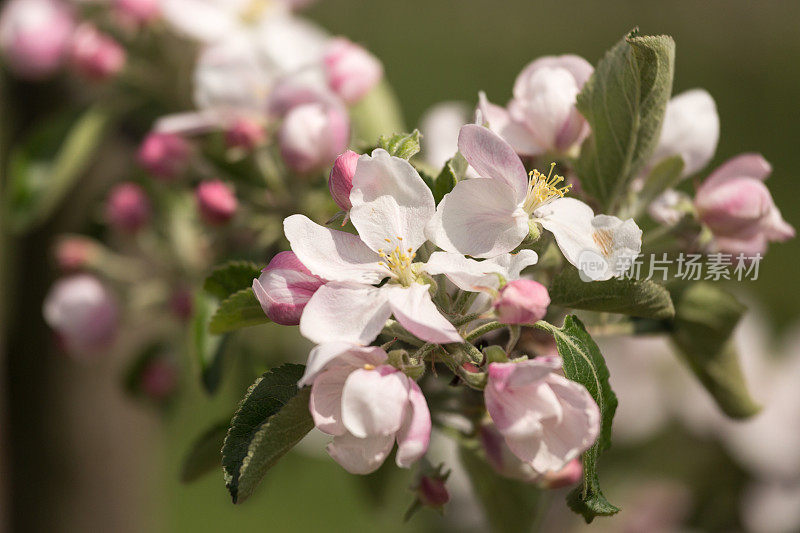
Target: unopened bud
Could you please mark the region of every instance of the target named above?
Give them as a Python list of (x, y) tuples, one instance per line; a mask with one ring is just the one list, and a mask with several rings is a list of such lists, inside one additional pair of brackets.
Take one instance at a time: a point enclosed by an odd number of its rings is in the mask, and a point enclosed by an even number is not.
[(188, 142), (182, 137), (174, 133), (152, 132), (144, 139), (138, 153), (138, 160), (145, 169), (156, 177), (167, 180), (173, 179), (183, 173), (186, 168), (191, 148)]
[(71, 61), (78, 73), (91, 80), (98, 81), (103, 81), (112, 77), (121, 71), (126, 61), (126, 52), (113, 38), (101, 32), (91, 24), (83, 24), (76, 31), (71, 44), (70, 55)]
[(95, 262), (101, 252), (99, 244), (90, 238), (74, 235), (70, 235), (61, 238), (57, 241), (54, 252), (57, 265), (63, 271), (75, 271), (86, 267)]
[(547, 289), (541, 284), (535, 281), (524, 279), (520, 279), (509, 282), (500, 290), (498, 296), (493, 305), (499, 322), (506, 324), (532, 324), (545, 317), (550, 302), (550, 298)]
[(203, 220), (210, 225), (225, 225), (234, 215), (238, 206), (238, 202), (231, 186), (219, 180), (213, 180), (204, 182), (199, 184), (195, 192), (196, 199), (199, 212)]
[(160, 16), (159, 0), (114, 0), (114, 7), (120, 18), (126, 21), (130, 21), (136, 24), (147, 24)]
[(154, 358), (147, 362), (140, 375), (140, 389), (147, 397), (158, 402), (163, 401), (170, 397), (176, 389), (178, 382), (178, 370), (175, 364), (168, 358), (159, 356)]
[(107, 200), (105, 211), (106, 219), (111, 226), (118, 230), (129, 233), (133, 233), (141, 229), (150, 219), (151, 208), (150, 203), (143, 189), (138, 184), (127, 182), (115, 186), (111, 191)]
[(278, 132), (278, 140), (280, 151), (285, 163), (291, 170), (303, 174), (318, 170), (333, 162), (336, 156), (346, 149), (349, 138), (349, 120), (345, 111), (339, 106), (316, 103), (298, 105), (288, 112)]
[(353, 151), (347, 150), (336, 158), (329, 176), (329, 187), (330, 193), (337, 205), (344, 211), (349, 211), (352, 206), (350, 200), (350, 194), (353, 185), (352, 182), (360, 155)]
[(356, 103), (364, 97), (381, 79), (383, 75), (383, 68), (379, 60), (362, 47), (344, 38), (338, 38), (331, 41), (325, 54), (323, 60), (330, 88), (348, 104)]
[(252, 288), (265, 314), (275, 323), (283, 325), (298, 325), (304, 308), (317, 289), (326, 282), (317, 276), (313, 275), (300, 261), (291, 250), (278, 253), (263, 270), (261, 276), (253, 281)]
[(225, 131), (225, 140), (228, 147), (233, 148), (239, 148), (248, 151), (252, 150), (264, 142), (266, 135), (263, 125), (259, 121), (244, 118), (240, 118), (235, 120), (231, 126)]

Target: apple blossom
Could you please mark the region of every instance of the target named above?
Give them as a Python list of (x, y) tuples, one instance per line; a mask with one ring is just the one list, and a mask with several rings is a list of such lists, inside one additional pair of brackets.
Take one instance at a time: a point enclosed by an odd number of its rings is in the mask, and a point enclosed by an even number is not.
[[(417, 172), (406, 160), (389, 155), (385, 150), (375, 149), (371, 156), (361, 155), (352, 182), (350, 217), (359, 235), (330, 229), (316, 224), (303, 215), (292, 215), (284, 221), (285, 234), (298, 258), (312, 273), (331, 281), (317, 291), (308, 303), (300, 322), (301, 334), (315, 342), (346, 341), (365, 345), (376, 338), (392, 313), (403, 327), (421, 339), (437, 343), (461, 342), (462, 338), (451, 323), (438, 311), (429, 294), (429, 286), (420, 275), (425, 266), (414, 262), (415, 252), (425, 242), (424, 227), (436, 211), (432, 194)], [(388, 282), (379, 287), (372, 286), (387, 278)]]
[(308, 173), (322, 168), (332, 163), (336, 156), (346, 149), (349, 139), (349, 119), (345, 110), (338, 105), (325, 105), (321, 103), (310, 103), (294, 107), (286, 115), (278, 132), (278, 141), (282, 158), (288, 167), (297, 173)]
[(325, 51), (323, 62), (330, 88), (348, 104), (355, 104), (364, 97), (381, 79), (383, 75), (383, 68), (379, 60), (362, 47), (344, 38), (336, 38), (329, 42)]
[(550, 302), (550, 298), (546, 287), (540, 283), (532, 280), (520, 279), (509, 282), (501, 288), (493, 305), (499, 322), (506, 324), (532, 324), (545, 317)]
[(326, 281), (314, 275), (301, 263), (293, 252), (285, 251), (277, 254), (263, 270), (259, 278), (253, 280), (252, 288), (267, 317), (274, 322), (283, 325), (298, 325), (303, 310), (311, 297)]
[(198, 185), (195, 192), (196, 199), (199, 212), (203, 220), (210, 225), (223, 225), (230, 221), (236, 212), (238, 206), (238, 202), (232, 187), (221, 180), (204, 181)]
[(334, 437), (328, 448), (329, 455), (350, 473), (367, 474), (376, 470), (390, 453), (396, 440), (398, 446), (396, 461), (398, 466), (407, 468), (426, 453), (430, 439), (431, 421), (426, 401), (418, 384), (394, 367), (387, 364), (387, 353), (379, 347), (362, 347), (344, 343), (331, 343), (318, 346), (310, 353), (305, 373), (297, 386), (312, 385), (309, 406), (316, 428)]
[(421, 142), (421, 155), (423, 159), (435, 168), (441, 168), (458, 151), (458, 133), (462, 125), (470, 122), (470, 112), (467, 106), (461, 102), (443, 102), (433, 106), (426, 111), (420, 120)]
[(459, 150), (481, 178), (461, 180), (443, 199), (426, 231), (429, 239), (444, 250), (480, 257), (492, 257), (512, 250), (522, 243), (529, 232), (530, 224), (538, 223), (551, 232), (565, 257), (571, 263), (581, 269), (585, 253), (589, 253), (605, 264), (604, 268), (591, 277), (596, 280), (608, 279), (619, 272), (619, 265), (637, 256), (641, 247), (641, 231), (632, 219), (623, 221), (616, 217), (594, 214), (590, 207), (576, 199), (564, 197), (570, 186), (558, 186), (563, 178), (533, 171), (528, 177), (521, 161), (509, 144), (487, 128), (470, 124), (462, 127), (459, 136)]
[(266, 133), (263, 124), (257, 120), (242, 117), (234, 120), (225, 132), (225, 140), (228, 147), (241, 149), (249, 151), (263, 143), (266, 137)]
[(92, 264), (101, 255), (102, 251), (101, 245), (92, 239), (86, 237), (75, 235), (69, 235), (58, 239), (54, 251), (56, 262), (59, 268), (63, 271), (73, 271), (82, 269)]
[(54, 329), (69, 352), (77, 356), (87, 356), (109, 347), (117, 331), (118, 323), (118, 310), (116, 301), (107, 288), (96, 278), (87, 274), (77, 274), (57, 281), (50, 290), (44, 302), (43, 312), (45, 320), (50, 327)]
[(694, 201), (699, 218), (713, 232), (715, 248), (723, 252), (752, 254), (765, 253), (769, 241), (784, 241), (795, 236), (795, 229), (784, 221), (767, 188), (763, 182), (769, 175), (772, 169), (768, 162), (760, 154), (743, 154), (729, 160), (713, 172), (698, 189)]
[(505, 108), (489, 103), (484, 94), (480, 95), (479, 109), (488, 126), (507, 141), (520, 155), (536, 155), (546, 152), (566, 153), (576, 149), (589, 132), (587, 123), (576, 107), (576, 97), (593, 72), (593, 67), (583, 58), (573, 55), (544, 56), (526, 66), (515, 81), (512, 99)]
[(116, 11), (124, 21), (131, 21), (138, 24), (145, 24), (151, 22), (160, 16), (160, 6), (161, 0), (113, 0), (113, 4)]
[(490, 363), (488, 369), (488, 380), (484, 393), (487, 410), (512, 453), (532, 467), (534, 471), (541, 474), (559, 471), (593, 444), (599, 433), (600, 425), (600, 414), (598, 406), (583, 386), (556, 373), (561, 367), (561, 360), (557, 357), (545, 357), (511, 363)]
[(151, 216), (151, 205), (145, 192), (139, 185), (131, 182), (126, 182), (117, 185), (110, 191), (105, 208), (106, 218), (109, 224), (116, 229), (126, 232), (132, 233), (137, 231), (147, 224)]
[(139, 163), (149, 172), (160, 179), (170, 180), (176, 178), (186, 169), (191, 148), (187, 140), (178, 134), (155, 131), (148, 134), (141, 144), (138, 154)]
[(59, 0), (9, 0), (0, 13), (0, 49), (12, 70), (22, 78), (38, 79), (49, 76), (60, 68), (67, 53), (75, 22), (69, 5)]
[(260, 0), (161, 0), (161, 7), (164, 19), (178, 32), (188, 37), (207, 43), (218, 41), (232, 34), (243, 32), (258, 25), (273, 16), (283, 16), (286, 10), (283, 2), (271, 2)]
[(350, 202), (350, 195), (353, 185), (353, 178), (360, 155), (351, 150), (347, 150), (336, 158), (330, 173), (328, 182), (330, 194), (338, 206), (345, 211), (349, 211), (352, 206)]
[(98, 81), (102, 81), (114, 76), (124, 67), (126, 59), (126, 52), (113, 38), (99, 31), (96, 27), (87, 23), (77, 28), (72, 40), (70, 54), (71, 61), (77, 71), (86, 78)]

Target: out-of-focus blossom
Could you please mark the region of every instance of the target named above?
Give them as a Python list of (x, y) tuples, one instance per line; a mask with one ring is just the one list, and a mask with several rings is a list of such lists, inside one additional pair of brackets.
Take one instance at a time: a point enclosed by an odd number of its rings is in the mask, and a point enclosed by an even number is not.
[(332, 197), (338, 206), (345, 211), (349, 211), (352, 206), (350, 199), (350, 195), (353, 185), (353, 178), (359, 158), (359, 154), (351, 150), (347, 150), (336, 158), (329, 176), (329, 190)]
[(123, 20), (127, 21), (131, 21), (137, 24), (146, 24), (158, 18), (161, 12), (160, 5), (161, 0), (113, 0), (113, 4), (116, 11)]
[(346, 149), (349, 139), (349, 119), (345, 110), (339, 106), (311, 103), (298, 106), (289, 111), (285, 117), (278, 132), (278, 141), (282, 158), (288, 167), (297, 173), (308, 173), (325, 167), (333, 162), (336, 156)]
[(540, 283), (532, 280), (521, 279), (508, 282), (500, 291), (494, 303), (494, 308), (500, 322), (506, 324), (532, 324), (542, 319), (546, 315), (550, 300), (546, 287)]
[(303, 311), (310, 298), (326, 281), (314, 275), (299, 261), (294, 252), (285, 251), (277, 254), (263, 270), (259, 278), (253, 280), (252, 288), (267, 317), (274, 322), (283, 325), (298, 325)]
[(147, 362), (141, 373), (140, 378), (139, 386), (142, 392), (149, 398), (158, 402), (168, 399), (175, 391), (178, 384), (178, 369), (173, 361), (165, 357), (156, 357)]
[(674, 226), (687, 214), (691, 212), (692, 200), (686, 193), (673, 189), (668, 189), (654, 200), (648, 207), (648, 213), (657, 223), (667, 226)]
[(383, 78), (383, 67), (379, 60), (362, 47), (345, 38), (338, 38), (330, 41), (326, 48), (323, 61), (330, 89), (349, 104), (357, 103)]
[(166, 180), (174, 179), (184, 172), (187, 166), (191, 148), (189, 142), (181, 136), (176, 134), (155, 131), (148, 134), (141, 144), (138, 154), (138, 160), (145, 169), (156, 177)]
[(101, 32), (93, 25), (87, 23), (82, 25), (76, 30), (71, 43), (70, 54), (71, 61), (77, 71), (82, 75), (91, 80), (102, 81), (114, 76), (124, 67), (126, 59), (126, 52), (113, 38)]
[(317, 429), (335, 437), (328, 447), (329, 454), (350, 473), (367, 474), (376, 470), (390, 453), (396, 440), (398, 446), (396, 461), (398, 466), (407, 468), (424, 455), (429, 445), (431, 429), (431, 418), (424, 396), (416, 383), (394, 367), (386, 364), (387, 355), (380, 347), (364, 347), (341, 343), (333, 343), (316, 347), (310, 354), (305, 373), (297, 386), (312, 385), (309, 407)]
[(433, 106), (426, 111), (420, 120), (420, 130), (422, 134), (421, 143), (421, 155), (423, 159), (435, 168), (441, 168), (458, 150), (458, 134), (461, 127), (470, 122), (470, 112), (466, 104), (459, 102), (443, 102)]
[(624, 221), (616, 217), (604, 215), (595, 216), (591, 208), (577, 199), (563, 197), (569, 187), (558, 186), (563, 178), (534, 172), (529, 176), (513, 148), (505, 141), (486, 127), (469, 124), (462, 127), (459, 136), (459, 150), (481, 178), (462, 180), (444, 197), (426, 230), (428, 238), (444, 250), (480, 257), (491, 257), (512, 251), (528, 236), (531, 224), (540, 224), (554, 235), (557, 244), (568, 261), (583, 271), (585, 254), (590, 253), (604, 268), (589, 273), (592, 280), (605, 280), (618, 273), (619, 265), (637, 256), (641, 247), (641, 231), (632, 219)]
[(51, 288), (44, 302), (43, 312), (45, 320), (56, 332), (67, 350), (72, 354), (79, 357), (92, 355), (109, 347), (114, 339), (118, 326), (118, 309), (115, 299), (106, 287), (96, 278), (87, 274), (78, 274), (58, 280)]
[(488, 370), (488, 380), (484, 393), (487, 410), (512, 453), (540, 474), (559, 471), (593, 444), (600, 431), (600, 414), (598, 406), (583, 386), (556, 373), (561, 367), (561, 360), (557, 357), (544, 357), (513, 363), (490, 363)]
[(263, 124), (257, 120), (246, 118), (238, 118), (233, 123), (225, 132), (225, 139), (227, 146), (234, 148), (238, 148), (249, 151), (263, 143), (266, 137), (266, 133)]
[(59, 238), (56, 244), (54, 253), (57, 265), (63, 271), (67, 272), (82, 269), (96, 261), (101, 253), (101, 247), (96, 241), (82, 236), (74, 235), (69, 235)]
[(659, 141), (651, 159), (651, 165), (671, 156), (678, 155), (683, 159), (684, 165), (682, 176), (688, 176), (694, 174), (706, 166), (714, 155), (718, 143), (720, 126), (719, 118), (714, 100), (707, 91), (700, 89), (693, 89), (675, 96), (668, 102)]
[[(419, 275), (424, 266), (414, 262), (415, 252), (425, 243), (424, 228), (434, 213), (435, 205), (432, 193), (414, 168), (406, 160), (389, 155), (385, 150), (375, 149), (371, 156), (361, 155), (353, 180), (350, 217), (359, 235), (330, 229), (316, 224), (303, 215), (293, 215), (284, 220), (285, 234), (297, 256), (312, 273), (331, 281), (317, 291), (304, 310), (300, 324), (301, 333), (314, 342), (348, 341), (357, 344), (368, 344), (377, 337), (389, 317), (393, 315), (401, 325), (420, 339), (437, 343), (462, 342), (462, 338), (452, 324), (442, 315), (433, 302), (429, 291), (430, 285)], [(373, 286), (387, 278), (388, 282), (378, 287)]]
[(280, 1), (252, 0), (162, 0), (162, 9), (165, 20), (178, 32), (188, 37), (204, 42), (213, 42), (218, 41), (232, 34), (239, 33), (255, 27), (272, 17), (282, 16), (286, 11), (284, 3)]
[(694, 201), (700, 220), (710, 229), (714, 236), (714, 247), (720, 251), (734, 254), (741, 253), (752, 255), (765, 252), (770, 241), (784, 241), (795, 236), (795, 229), (784, 221), (769, 191), (763, 182), (771, 172), (771, 166), (760, 154), (743, 154), (729, 160), (712, 173), (698, 189)]
[(207, 223), (211, 225), (223, 225), (230, 221), (236, 212), (238, 206), (238, 202), (232, 187), (221, 180), (213, 180), (200, 183), (197, 187), (195, 193), (198, 209), (202, 219)]
[(800, 528), (800, 482), (793, 483), (770, 482), (772, 483), (760, 483), (750, 487), (745, 492), (742, 507), (742, 515), (747, 531), (755, 533), (784, 533), (796, 531)]
[(580, 143), (589, 133), (589, 126), (576, 107), (576, 97), (593, 72), (593, 67), (583, 58), (573, 55), (541, 57), (526, 66), (515, 81), (512, 99), (505, 108), (490, 104), (482, 93), (479, 108), (483, 119), (492, 130), (502, 137), (521, 155), (536, 155), (546, 152), (567, 153), (578, 147)]
[(67, 4), (59, 0), (10, 0), (4, 7), (0, 15), (0, 48), (9, 66), (20, 76), (32, 79), (39, 79), (52, 74), (60, 68), (67, 54), (75, 24), (72, 11)]
[(135, 183), (127, 182), (116, 185), (111, 191), (108, 197), (105, 208), (106, 219), (111, 226), (124, 232), (132, 233), (137, 231), (149, 222), (151, 213), (151, 206), (147, 196), (142, 188)]

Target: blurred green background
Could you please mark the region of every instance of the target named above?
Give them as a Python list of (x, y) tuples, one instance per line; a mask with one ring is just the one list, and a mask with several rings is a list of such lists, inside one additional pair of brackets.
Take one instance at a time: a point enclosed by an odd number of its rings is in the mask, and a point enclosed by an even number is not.
[[(797, 97), (800, 92), (800, 3), (794, 0), (753, 2), (748, 0), (674, 1), (597, 0), (575, 1), (420, 0), (392, 1), (320, 0), (307, 14), (330, 31), (363, 43), (384, 62), (387, 77), (397, 92), (409, 125), (415, 125), (426, 108), (442, 100), (461, 100), (473, 105), (480, 89), (498, 104), (507, 100), (516, 74), (532, 59), (545, 54), (576, 53), (593, 63), (631, 28), (638, 25), (643, 33), (670, 33), (677, 42), (675, 93), (698, 86), (707, 89), (716, 100), (722, 124), (720, 144), (711, 167), (743, 151), (761, 151), (776, 169), (768, 184), (787, 222), (800, 227), (800, 212), (792, 202), (800, 196), (800, 182), (795, 175), (800, 163)], [(141, 505), (115, 512), (123, 529), (151, 531), (398, 531), (441, 530), (444, 522), (433, 513), (421, 513), (404, 526), (401, 517), (412, 496), (407, 489), (412, 480), (406, 472), (395, 472), (384, 507), (371, 488), (324, 456), (294, 451), (273, 469), (255, 496), (239, 507), (231, 504), (220, 473), (188, 486), (178, 483), (179, 462), (195, 436), (211, 424), (228, 416), (247, 386), (230, 371), (223, 392), (211, 400), (188, 378), (185, 384), (191, 391), (161, 420), (152, 412), (101, 421), (115, 430), (133, 432), (130, 446), (120, 451), (92, 447), (91, 433), (72, 442), (53, 439), (53, 449), (77, 450), (89, 457), (109, 454), (126, 463), (117, 470), (103, 466), (93, 489), (67, 498), (60, 510), (47, 508), (40, 521), (56, 520), (58, 530), (85, 531), (93, 513), (102, 514), (104, 483), (119, 485), (136, 494)], [(748, 284), (780, 330), (795, 322), (800, 314), (800, 300), (795, 277), (800, 261), (800, 248), (795, 241), (772, 247), (761, 265), (760, 280)], [(61, 360), (55, 370), (67, 377), (102, 375)], [(704, 455), (689, 468), (729, 468)], [(62, 486), (70, 487), (70, 469), (62, 466), (52, 475)], [(24, 497), (36, 500), (38, 489), (27, 486)], [(617, 455), (617, 464), (625, 464), (624, 450)], [(693, 445), (671, 441), (660, 446)], [(721, 507), (737, 505), (732, 496)], [(107, 394), (113, 396), (116, 384), (109, 384)], [(613, 501), (614, 488), (605, 491)]]
[[(800, 2), (731, 0), (650, 2), (632, 0), (574, 1), (408, 0), (404, 2), (340, 0), (322, 0), (309, 10), (309, 16), (330, 30), (362, 43), (384, 61), (387, 77), (396, 90), (409, 125), (415, 125), (426, 108), (443, 100), (460, 100), (473, 104), (480, 89), (499, 104), (509, 98), (515, 76), (529, 61), (543, 54), (577, 53), (595, 64), (605, 51), (635, 25), (647, 33), (671, 34), (677, 42), (675, 93), (694, 87), (705, 87), (716, 99), (721, 121), (721, 137), (717, 154), (709, 169), (743, 151), (761, 151), (776, 169), (768, 184), (788, 223), (800, 226), (800, 212), (792, 202), (800, 196), (800, 148), (800, 110), (797, 102), (800, 86)], [(398, 476), (387, 508), (374, 507), (359, 481), (325, 458), (311, 458), (296, 452), (278, 465), (255, 497), (240, 507), (231, 506), (220, 478), (213, 478), (185, 488), (172, 481), (164, 505), (170, 530), (219, 531), (233, 526), (276, 531), (410, 531), (443, 526), (435, 516), (419, 516), (404, 527), (399, 519), (411, 494), (403, 491), (412, 480)], [(800, 259), (800, 246), (796, 241), (773, 246), (761, 266), (760, 279), (747, 288), (759, 298), (779, 329), (795, 322), (800, 314), (800, 300), (795, 277)], [(218, 398), (212, 406), (200, 396), (170, 428), (167, 438), (166, 471), (170, 472), (209, 410), (225, 414), (230, 404)]]

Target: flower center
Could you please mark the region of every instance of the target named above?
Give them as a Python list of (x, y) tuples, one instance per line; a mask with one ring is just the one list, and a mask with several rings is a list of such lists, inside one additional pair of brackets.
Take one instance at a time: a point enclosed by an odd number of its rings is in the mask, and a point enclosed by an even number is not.
[(272, 2), (271, 0), (251, 0), (240, 13), (241, 20), (246, 24), (254, 24), (260, 21)]
[(572, 186), (571, 184), (562, 186), (557, 185), (564, 181), (564, 177), (553, 173), (555, 163), (552, 163), (548, 175), (544, 175), (537, 170), (530, 171), (529, 176), (528, 191), (522, 208), (530, 215), (538, 208), (544, 205), (553, 199), (564, 197)]
[[(381, 249), (377, 250), (382, 260), (379, 265), (383, 266), (389, 270), (391, 276), (398, 282), (404, 286), (408, 286), (415, 281), (416, 277), (412, 268), (413, 260), (416, 255), (411, 247), (403, 249), (402, 237), (396, 237), (397, 242), (394, 249), (387, 248), (388, 251)], [(384, 240), (391, 246), (394, 242), (388, 238)]]

